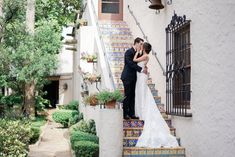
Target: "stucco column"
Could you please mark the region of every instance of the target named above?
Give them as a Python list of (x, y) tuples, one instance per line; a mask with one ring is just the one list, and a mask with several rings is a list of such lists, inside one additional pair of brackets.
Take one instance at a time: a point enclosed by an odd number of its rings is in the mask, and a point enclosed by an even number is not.
[(100, 148), (99, 152), (99, 156), (102, 157), (120, 157), (122, 156), (123, 146), (123, 111), (120, 109), (100, 109), (100, 113), (99, 140), (99, 148)]

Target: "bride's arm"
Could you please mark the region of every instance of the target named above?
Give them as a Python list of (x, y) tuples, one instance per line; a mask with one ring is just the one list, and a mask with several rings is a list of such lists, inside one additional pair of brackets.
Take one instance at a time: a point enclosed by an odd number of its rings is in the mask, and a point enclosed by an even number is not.
[(144, 61), (148, 58), (147, 57), (146, 55), (140, 56), (142, 57), (137, 58), (138, 54), (137, 51), (136, 53), (133, 60), (135, 62), (139, 62)]

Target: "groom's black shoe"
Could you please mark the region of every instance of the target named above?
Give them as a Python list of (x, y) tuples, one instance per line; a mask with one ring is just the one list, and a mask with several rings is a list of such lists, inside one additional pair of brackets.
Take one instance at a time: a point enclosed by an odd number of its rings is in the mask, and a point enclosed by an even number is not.
[(139, 119), (139, 117), (133, 116), (131, 116), (131, 119)]
[(125, 120), (129, 120), (131, 118), (127, 115), (125, 116), (124, 117)]

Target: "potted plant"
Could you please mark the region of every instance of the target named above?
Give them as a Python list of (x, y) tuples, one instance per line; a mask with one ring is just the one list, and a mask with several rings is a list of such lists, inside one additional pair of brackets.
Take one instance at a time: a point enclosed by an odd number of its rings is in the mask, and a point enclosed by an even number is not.
[(85, 60), (89, 63), (96, 63), (97, 61), (97, 55), (95, 54), (90, 54), (83, 52), (81, 55), (81, 59), (84, 60)]
[(115, 106), (117, 101), (122, 101), (124, 98), (120, 91), (118, 90), (113, 91), (115, 92), (105, 91), (101, 91), (101, 92), (97, 94), (97, 98), (99, 102), (105, 105), (105, 107), (110, 108), (115, 108)]
[(85, 82), (86, 81), (89, 81), (91, 83), (96, 82), (100, 82), (101, 80), (101, 75), (99, 74), (94, 74), (86, 73), (83, 78)]
[(95, 106), (99, 103), (98, 102), (97, 95), (95, 94), (93, 94), (84, 98), (84, 102), (86, 105)]
[(87, 26), (88, 25), (88, 21), (85, 19), (80, 19), (79, 21), (79, 25), (82, 26)]

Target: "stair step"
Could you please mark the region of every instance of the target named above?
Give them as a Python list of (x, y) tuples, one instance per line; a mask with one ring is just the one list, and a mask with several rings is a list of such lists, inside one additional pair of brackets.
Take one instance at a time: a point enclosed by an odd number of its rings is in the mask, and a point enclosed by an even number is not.
[[(138, 141), (138, 137), (124, 137), (123, 140), (123, 147), (135, 147)], [(180, 146), (180, 139), (181, 138), (177, 137), (176, 138)]]
[(130, 48), (128, 47), (106, 47), (106, 49), (105, 47), (106, 51), (115, 52), (113, 53), (118, 52), (124, 52)]
[(154, 96), (158, 96), (158, 90), (154, 89), (152, 90), (151, 91), (152, 95)]
[[(142, 128), (144, 126), (144, 122), (145, 121), (136, 119), (133, 119), (129, 120), (123, 120), (123, 128)], [(172, 128), (172, 123), (171, 119), (165, 119), (166, 122), (169, 128)]]
[(148, 84), (148, 85), (150, 89), (150, 90), (154, 90), (155, 88), (155, 84), (151, 83)]
[(161, 113), (165, 113), (165, 111), (164, 104), (159, 103), (158, 105), (157, 103), (157, 106), (159, 110)]
[(129, 147), (124, 147), (123, 150), (123, 157), (185, 157), (185, 148), (181, 147), (173, 148), (147, 148)]
[(161, 97), (157, 96), (154, 96), (155, 103), (157, 104), (161, 104)]
[[(125, 128), (123, 129), (124, 133), (124, 137), (139, 137), (141, 134), (143, 130), (143, 128)], [(176, 129), (174, 128), (170, 128), (170, 131), (173, 136), (176, 136)]]
[(112, 64), (120, 64), (124, 63), (124, 58), (122, 57), (108, 57), (109, 62), (112, 62)]
[(112, 36), (108, 35), (110, 36), (106, 35), (102, 35), (103, 41), (106, 42), (121, 42), (126, 41), (128, 43), (133, 43), (133, 37), (132, 36), (122, 35), (115, 35), (113, 34)]
[(102, 26), (105, 27), (117, 27), (119, 24), (119, 26), (123, 26), (128, 27), (127, 23), (124, 21), (99, 21), (99, 24), (102, 28)]

